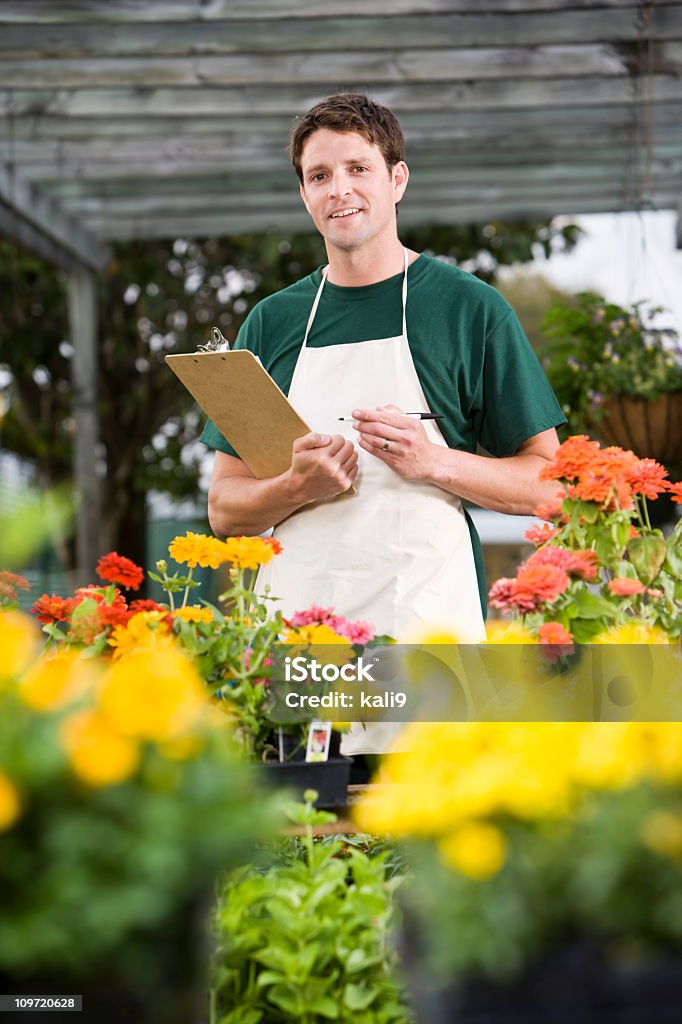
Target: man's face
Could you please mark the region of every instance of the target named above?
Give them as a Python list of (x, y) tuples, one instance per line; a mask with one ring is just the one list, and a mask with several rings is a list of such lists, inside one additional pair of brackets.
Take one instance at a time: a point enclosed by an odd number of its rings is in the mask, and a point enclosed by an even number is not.
[(303, 202), (327, 245), (342, 251), (357, 251), (370, 242), (390, 241), (396, 236), (396, 220), (395, 205), (404, 193), (408, 177), (407, 167), (402, 161), (389, 171), (380, 149), (355, 132), (341, 133), (319, 128), (307, 140), (303, 149), (301, 163), (303, 182), (300, 189)]

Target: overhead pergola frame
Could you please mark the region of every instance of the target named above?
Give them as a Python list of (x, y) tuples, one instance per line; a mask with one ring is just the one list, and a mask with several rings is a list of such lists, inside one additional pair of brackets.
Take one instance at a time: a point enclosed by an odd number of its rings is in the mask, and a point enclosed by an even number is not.
[(5, 168), (0, 184), (4, 207), (31, 225), (95, 268), (106, 260), (106, 240), (304, 229), (309, 226), (286, 153), (286, 139), (294, 117), (322, 97), (341, 88), (363, 89), (397, 111), (405, 130), (412, 179), (400, 213), (406, 225), (678, 206), (682, 189), (682, 4), (665, 0), (443, 0), (143, 0), (0, 0), (0, 145)]
[[(53, 0), (0, 0), (0, 231), (69, 271), (72, 330), (80, 356), (81, 378), (76, 381), (77, 465), (85, 504), (97, 508), (85, 477), (94, 476), (95, 274), (108, 264), (111, 240), (304, 230), (310, 227), (287, 155), (287, 137), (295, 117), (326, 95), (344, 88), (362, 90), (396, 110), (405, 131), (411, 180), (401, 207), (401, 224), (408, 226), (645, 209), (682, 209), (682, 3), (669, 0), (364, 0)], [(84, 542), (82, 560), (93, 558), (92, 541)]]

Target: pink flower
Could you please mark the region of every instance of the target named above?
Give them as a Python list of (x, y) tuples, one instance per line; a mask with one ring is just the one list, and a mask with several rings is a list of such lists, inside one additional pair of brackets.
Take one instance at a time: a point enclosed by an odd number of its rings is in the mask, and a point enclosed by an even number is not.
[(504, 611), (511, 611), (514, 606), (512, 600), (514, 580), (507, 578), (499, 578), (492, 586), (489, 591), (489, 602), (492, 607)]
[(320, 624), (326, 624), (334, 615), (334, 611), (332, 607), (325, 608), (317, 605), (312, 605), (309, 609), (295, 612), (290, 621), (291, 627), (296, 628), (304, 626)]
[(356, 621), (346, 623), (345, 629), (341, 629), (337, 630), (341, 635), (346, 636), (351, 643), (365, 646), (373, 640), (375, 635), (372, 625), (362, 620), (354, 620)]
[(525, 565), (553, 565), (562, 569), (570, 575), (576, 576), (587, 581), (595, 579), (599, 566), (597, 553), (591, 550), (583, 550), (577, 551), (557, 546), (544, 546), (533, 553), (527, 561)]
[(544, 521), (541, 525), (535, 524), (528, 529), (525, 534), (525, 539), (537, 547), (541, 546), (549, 541), (559, 532), (558, 528), (554, 528)]

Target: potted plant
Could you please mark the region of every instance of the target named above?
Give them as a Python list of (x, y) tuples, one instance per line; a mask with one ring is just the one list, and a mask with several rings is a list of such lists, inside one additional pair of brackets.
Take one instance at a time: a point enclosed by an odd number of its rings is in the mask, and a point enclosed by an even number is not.
[(647, 502), (666, 492), (675, 504), (682, 503), (682, 483), (671, 483), (664, 467), (651, 459), (638, 459), (633, 452), (615, 448), (602, 449), (599, 443), (581, 435), (571, 437), (561, 445), (552, 461), (541, 471), (541, 477), (561, 484), (556, 498), (537, 509), (536, 514), (547, 521), (540, 527), (532, 527), (526, 536), (537, 548), (512, 578), (496, 580), (490, 591), (490, 606), (519, 622), (544, 644), (588, 643), (607, 628), (615, 640), (635, 642), (639, 633), (645, 643), (652, 640), (679, 640), (682, 629), (682, 518), (667, 537), (650, 523)]
[(112, 660), (64, 644), (39, 654), (39, 634), (32, 619), (15, 610), (0, 611), (0, 888), (0, 975), (4, 993), (81, 994), (88, 1018), (107, 1024), (131, 1018), (143, 1024), (184, 1024), (200, 1015), (206, 992), (206, 918), (216, 876), (249, 857), (254, 838), (264, 839), (278, 823), (271, 798), (258, 790), (253, 771), (238, 755), (223, 717), (216, 714), (193, 663), (167, 636), (157, 635), (153, 643)]
[(549, 340), (543, 360), (550, 381), (569, 421), (568, 430), (572, 433), (593, 433), (605, 443), (632, 449), (641, 457), (651, 457), (671, 467), (682, 463), (682, 348), (678, 332), (671, 328), (656, 326), (662, 307), (650, 307), (643, 301), (624, 308), (592, 292), (584, 292), (576, 296), (575, 303), (556, 302), (550, 308), (543, 323), (543, 332)]
[(534, 1021), (631, 1021), (637, 1024), (667, 1024), (678, 1015), (681, 992), (682, 920), (678, 912), (682, 858), (682, 725), (678, 723), (614, 722), (413, 724), (404, 738), (409, 753), (388, 754), (375, 786), (354, 809), (359, 829), (400, 838), (408, 860), (410, 882), (401, 889), (405, 920), (401, 950), (417, 1020), (426, 1024)]
[[(159, 561), (150, 577), (160, 584), (169, 599), (164, 603), (127, 597), (122, 591), (137, 590), (143, 579), (143, 569), (113, 551), (99, 560), (97, 571), (103, 582), (79, 589), (71, 597), (43, 594), (33, 606), (51, 645), (64, 646), (116, 660), (127, 652), (171, 640), (192, 657), (193, 663), (233, 727), (235, 737), (249, 759), (265, 762), (268, 779), (278, 784), (291, 786), (301, 793), (312, 785), (319, 790), (322, 807), (344, 805), (352, 759), (340, 756), (338, 732), (333, 735), (328, 758), (316, 764), (305, 761), (311, 721), (280, 722), (273, 716), (269, 690), (270, 657), (275, 644), (286, 644), (304, 653), (337, 645), (344, 660), (358, 658), (367, 644), (376, 639), (369, 623), (347, 620), (330, 608), (310, 607), (285, 620), (277, 608), (276, 595), (256, 593), (254, 570), (282, 552), (276, 539), (258, 537), (234, 537), (223, 540), (190, 532), (171, 541), (168, 554), (177, 566), (171, 570), (168, 559)], [(195, 567), (216, 569), (229, 565), (229, 585), (219, 600), (220, 607), (204, 601), (190, 603), (190, 596), (199, 584), (192, 578)]]
[(213, 964), (210, 1024), (244, 1024), (248, 1021), (284, 1024), (295, 1021), (304, 1024), (328, 1020), (351, 1024), (409, 1024), (413, 1018), (403, 998), (392, 931), (395, 914), (395, 893), (403, 879), (392, 864), (390, 851), (374, 853), (359, 836), (346, 843), (341, 838), (313, 841), (314, 828), (335, 820), (334, 815), (315, 810), (318, 793), (307, 791), (304, 805), (293, 805), (289, 812), (291, 821), (304, 831), (303, 839), (289, 845), (266, 865), (239, 869), (223, 880), (215, 915), (216, 953)]

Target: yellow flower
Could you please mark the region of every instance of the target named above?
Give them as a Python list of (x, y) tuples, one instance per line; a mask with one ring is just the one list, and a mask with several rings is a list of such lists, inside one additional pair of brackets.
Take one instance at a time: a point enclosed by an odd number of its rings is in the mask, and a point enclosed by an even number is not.
[(134, 614), (125, 626), (121, 625), (115, 627), (108, 641), (111, 646), (115, 648), (114, 658), (118, 658), (127, 652), (140, 648), (159, 647), (167, 646), (172, 642), (172, 638), (166, 612), (148, 611)]
[(282, 642), (286, 644), (294, 644), (303, 646), (316, 645), (326, 645), (343, 644), (350, 647), (349, 640), (337, 633), (326, 624), (315, 624), (294, 628), (286, 628), (282, 635)]
[(18, 793), (14, 785), (4, 773), (0, 772), (0, 831), (10, 828), (18, 817), (20, 812), (20, 802)]
[(271, 538), (241, 536), (229, 538), (223, 543), (227, 553), (226, 557), (236, 568), (247, 569), (255, 569), (269, 562), (275, 555), (280, 553), (281, 547), (277, 541)]
[(442, 839), (439, 844), (439, 850), (446, 863), (460, 872), (475, 880), (485, 880), (496, 874), (504, 864), (506, 853), (506, 841), (501, 831), (496, 826), (483, 822), (471, 821), (459, 827), (456, 831)]
[(531, 633), (519, 622), (507, 622), (501, 621), (492, 621), (486, 624), (486, 643), (491, 644), (533, 644), (537, 642)]
[(213, 620), (213, 612), (207, 607), (196, 605), (189, 605), (180, 608), (171, 613), (174, 618), (179, 618), (186, 622), (194, 622), (211, 623)]
[(139, 749), (136, 743), (116, 730), (105, 716), (96, 710), (84, 710), (70, 716), (60, 725), (60, 736), (74, 773), (81, 780), (94, 787), (113, 785), (122, 782), (133, 774), (139, 762)]
[(122, 734), (161, 742), (185, 735), (195, 726), (205, 710), (207, 702), (207, 691), (192, 663), (181, 652), (168, 648), (158, 648), (151, 650), (140, 649), (131, 652), (113, 664), (105, 677), (99, 696), (100, 708), (107, 718)]
[(655, 853), (673, 859), (679, 858), (682, 853), (682, 815), (664, 810), (656, 810), (647, 815), (642, 824), (641, 834), (644, 844)]
[(217, 538), (188, 531), (184, 537), (178, 536), (171, 543), (169, 547), (169, 553), (176, 562), (186, 564), (191, 568), (198, 566), (216, 569), (229, 559), (225, 544)]
[(14, 610), (4, 612), (0, 611), (0, 678), (10, 678), (20, 674), (27, 666), (31, 660), (36, 649), (39, 638), (39, 633), (33, 621), (23, 613)]
[(635, 621), (621, 626), (615, 626), (598, 634), (591, 643), (600, 644), (667, 644), (671, 642), (667, 633), (658, 627)]
[(24, 703), (38, 711), (45, 711), (60, 708), (76, 700), (85, 693), (94, 682), (95, 668), (92, 660), (86, 661), (77, 652), (67, 648), (63, 648), (55, 653), (42, 658), (31, 666), (23, 677), (19, 692), (20, 696)]

